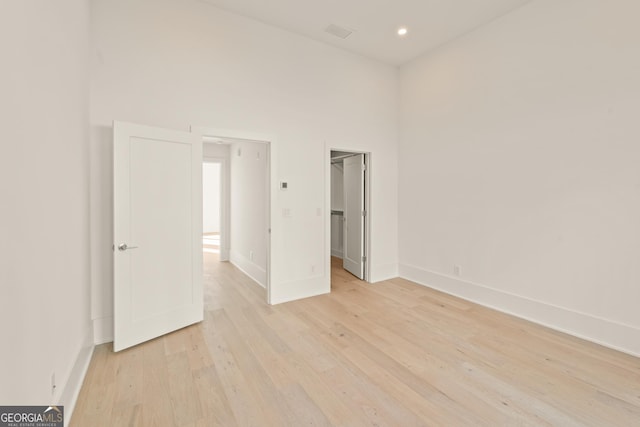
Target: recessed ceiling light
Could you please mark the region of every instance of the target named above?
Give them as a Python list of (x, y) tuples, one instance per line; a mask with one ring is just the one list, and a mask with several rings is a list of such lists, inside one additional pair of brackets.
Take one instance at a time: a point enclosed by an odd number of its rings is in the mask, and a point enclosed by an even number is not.
[(402, 27), (397, 30), (397, 34), (400, 36), (404, 36), (408, 33), (408, 29), (406, 27)]

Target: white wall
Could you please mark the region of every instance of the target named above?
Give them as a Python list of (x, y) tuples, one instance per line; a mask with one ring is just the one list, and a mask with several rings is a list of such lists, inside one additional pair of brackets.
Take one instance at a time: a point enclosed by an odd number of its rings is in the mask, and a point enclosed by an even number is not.
[(221, 163), (204, 163), (203, 168), (203, 233), (220, 233), (221, 217)]
[[(640, 92), (640, 58), (638, 54), (640, 2), (628, 0), (605, 2), (598, 0), (539, 0), (401, 68), (400, 218), (401, 275), (635, 354), (640, 354), (640, 262), (640, 167), (640, 130), (638, 123)], [(463, 267), (461, 277), (454, 276), (454, 264)]]
[(344, 166), (342, 160), (341, 162), (333, 163), (331, 165), (331, 209), (336, 210), (344, 210)]
[(331, 255), (340, 258), (344, 258), (344, 215), (336, 214), (331, 216)]
[[(344, 165), (342, 161), (331, 164), (331, 210), (344, 211)], [(344, 236), (343, 232), (344, 226), (344, 216), (336, 214), (331, 217), (331, 255), (342, 258), (344, 254)]]
[[(0, 147), (0, 189), (3, 199), (0, 217), (0, 335), (2, 342), (0, 360), (0, 401), (2, 405), (42, 405), (52, 403), (64, 404), (68, 419), (92, 349), (89, 304), (88, 119), (88, 94), (89, 80), (88, 59), (89, 3), (81, 0), (13, 1), (0, 3), (0, 50), (3, 64), (0, 70), (0, 112), (2, 135)], [(51, 390), (51, 376), (55, 372), (57, 387), (53, 396)]]
[[(91, 118), (92, 262), (93, 312), (98, 340), (109, 340), (112, 311), (111, 122), (115, 119), (171, 128), (188, 130), (190, 125), (241, 130), (276, 135), (277, 143), (274, 173), (292, 184), (287, 192), (275, 193), (272, 211), (280, 213), (272, 219), (272, 299), (276, 302), (327, 292), (329, 288), (329, 244), (324, 238), (329, 229), (329, 188), (326, 184), (327, 146), (372, 152), (372, 159), (386, 162), (384, 168), (375, 169), (373, 178), (372, 215), (374, 241), (371, 255), (373, 280), (378, 280), (397, 275), (397, 120), (397, 69), (228, 13), (197, 0), (95, 0), (92, 5), (93, 51)], [(292, 216), (286, 219), (281, 216), (283, 207), (291, 210)]]
[(232, 144), (230, 148), (230, 245), (230, 261), (265, 288), (267, 284), (268, 234), (268, 209), (269, 205), (268, 178), (269, 174), (268, 165), (268, 145), (263, 143), (245, 141)]

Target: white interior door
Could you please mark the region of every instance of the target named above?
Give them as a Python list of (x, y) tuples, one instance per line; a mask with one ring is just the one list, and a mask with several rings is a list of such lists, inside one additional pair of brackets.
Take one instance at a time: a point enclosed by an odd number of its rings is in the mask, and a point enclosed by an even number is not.
[(200, 135), (120, 122), (114, 122), (114, 351), (118, 351), (203, 320), (202, 260), (202, 144)]
[(365, 192), (365, 183), (364, 176), (365, 172), (364, 153), (344, 158), (344, 222), (345, 226), (344, 231), (344, 248), (343, 267), (360, 279), (364, 279), (364, 226), (365, 202), (364, 198)]

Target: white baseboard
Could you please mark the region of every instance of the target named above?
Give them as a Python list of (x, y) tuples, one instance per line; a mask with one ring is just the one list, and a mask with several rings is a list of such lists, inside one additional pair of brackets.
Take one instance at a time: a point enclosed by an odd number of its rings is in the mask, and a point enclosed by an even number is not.
[(98, 345), (110, 342), (113, 342), (114, 336), (114, 323), (113, 316), (107, 316), (109, 317), (98, 318), (93, 320), (93, 341), (95, 345)]
[(331, 252), (331, 256), (339, 258), (343, 258), (344, 255), (343, 251), (337, 250), (332, 249)]
[(325, 274), (300, 280), (279, 283), (275, 288), (272, 286), (269, 304), (273, 305), (301, 299), (329, 293), (331, 287), (330, 280)]
[(369, 281), (370, 283), (374, 283), (395, 278), (398, 277), (398, 263), (388, 263), (386, 264), (375, 264), (371, 265)]
[(266, 270), (262, 268), (241, 254), (236, 251), (231, 250), (229, 259), (232, 264), (263, 287), (266, 288), (267, 278), (267, 274)]
[(90, 363), (93, 353), (94, 348), (92, 331), (89, 329), (86, 334), (85, 345), (80, 349), (65, 385), (60, 395), (59, 404), (63, 405), (65, 414), (64, 425), (68, 426), (69, 424)]
[(522, 318), (565, 333), (635, 356), (640, 358), (640, 328), (605, 319), (520, 296), (511, 294), (482, 285), (405, 264), (400, 264), (400, 277), (417, 283), (511, 315)]

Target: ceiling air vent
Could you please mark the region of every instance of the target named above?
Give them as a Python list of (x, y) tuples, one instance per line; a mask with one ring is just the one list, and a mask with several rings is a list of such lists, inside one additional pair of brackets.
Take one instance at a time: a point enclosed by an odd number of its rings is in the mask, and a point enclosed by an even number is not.
[(342, 39), (345, 39), (350, 36), (353, 32), (354, 31), (339, 26), (334, 24), (330, 24), (324, 31)]

